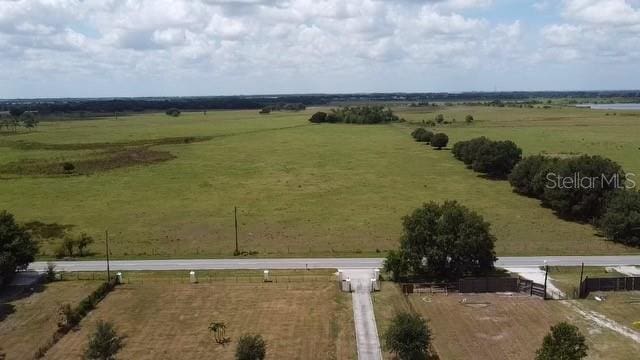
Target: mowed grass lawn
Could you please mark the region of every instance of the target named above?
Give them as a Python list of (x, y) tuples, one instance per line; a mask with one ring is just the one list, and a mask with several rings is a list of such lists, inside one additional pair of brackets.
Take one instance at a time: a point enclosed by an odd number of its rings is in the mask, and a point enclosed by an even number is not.
[[(267, 359), (357, 359), (350, 295), (339, 292), (336, 282), (320, 282), (229, 284), (218, 283), (184, 284), (162, 281), (146, 281), (119, 286), (81, 323), (79, 331), (69, 333), (47, 353), (46, 359), (81, 359), (90, 334), (98, 320), (112, 321), (119, 334), (126, 336), (124, 347), (117, 357), (124, 359), (233, 359), (238, 339), (244, 333), (261, 334), (267, 342)], [(213, 321), (226, 323), (226, 336), (232, 340), (228, 345), (218, 345), (208, 327)]]
[(17, 297), (8, 290), (0, 291), (0, 354), (4, 353), (7, 360), (29, 359), (33, 357), (39, 347), (48, 342), (57, 329), (58, 313), (60, 306), (67, 303), (74, 306), (98, 287), (100, 283), (96, 281), (62, 281), (44, 285), (36, 290), (37, 291), (27, 296), (23, 295)]
[[(432, 331), (434, 348), (442, 359), (505, 359), (522, 360), (534, 358), (536, 350), (541, 346), (544, 336), (548, 333), (550, 326), (562, 321), (566, 321), (579, 327), (589, 346), (588, 359), (634, 359), (640, 350), (640, 344), (594, 323), (583, 317), (562, 301), (546, 301), (535, 297), (492, 294), (457, 294), (443, 295), (413, 294), (405, 298), (396, 284), (385, 283), (382, 292), (375, 295), (374, 307), (380, 333), (384, 334), (393, 315), (400, 311), (415, 311), (427, 320)], [(392, 359), (391, 354), (386, 353), (385, 358)]]
[[(311, 125), (306, 121), (315, 108), (305, 112), (258, 115), (256, 111), (211, 111), (207, 113), (187, 113), (178, 118), (155, 114), (109, 119), (42, 123), (35, 132), (0, 136), (0, 164), (34, 161), (60, 162), (91, 158), (100, 151), (92, 149), (68, 150), (61, 148), (24, 150), (17, 141), (44, 144), (82, 144), (119, 143), (124, 149), (137, 141), (192, 136), (212, 138), (201, 142), (150, 146), (153, 150), (170, 152), (175, 158), (167, 161), (121, 168), (79, 176), (44, 176), (1, 174), (4, 189), (0, 194), (0, 204), (24, 222), (35, 220), (74, 225), (73, 233), (86, 232), (101, 240), (106, 228), (110, 231), (113, 257), (229, 257), (234, 250), (234, 206), (238, 207), (240, 248), (246, 251), (257, 251), (259, 256), (382, 256), (386, 250), (396, 247), (401, 233), (401, 218), (426, 201), (457, 200), (482, 214), (491, 223), (498, 240), (495, 248), (499, 255), (569, 255), (630, 253), (639, 251), (603, 241), (590, 226), (560, 220), (549, 210), (540, 207), (537, 200), (515, 195), (507, 182), (482, 179), (453, 158), (449, 150), (436, 151), (412, 141), (410, 134), (414, 124), (400, 124), (364, 126), (335, 124)], [(497, 138), (512, 138), (529, 153), (586, 152), (610, 156), (630, 171), (640, 168), (637, 145), (638, 118), (631, 116), (610, 116), (585, 110), (464, 108), (436, 111), (458, 117), (458, 123), (437, 129), (449, 134), (452, 142), (480, 135)], [(433, 113), (405, 108), (398, 111), (410, 121), (433, 117)], [(475, 115), (477, 122), (469, 127), (460, 123), (467, 112)], [(54, 241), (42, 244), (43, 256), (53, 256)], [(96, 255), (104, 254), (100, 241), (91, 248)]]

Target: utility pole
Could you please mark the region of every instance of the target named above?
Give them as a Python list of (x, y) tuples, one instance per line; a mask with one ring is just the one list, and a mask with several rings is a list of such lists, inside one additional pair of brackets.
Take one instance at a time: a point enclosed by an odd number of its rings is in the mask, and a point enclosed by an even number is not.
[(109, 239), (108, 230), (109, 229), (105, 230), (105, 238), (106, 252), (106, 256), (107, 274), (107, 281), (110, 281), (110, 273), (109, 248)]
[(548, 269), (548, 265), (546, 260), (544, 261), (545, 267), (545, 272), (544, 289), (544, 300), (548, 299), (547, 298), (547, 287)]
[(580, 279), (579, 288), (579, 292), (578, 297), (581, 298), (582, 298), (583, 280), (584, 266), (584, 262), (582, 262), (581, 267)]
[(235, 253), (233, 254), (237, 255), (239, 254), (238, 235), (238, 230), (237, 211), (237, 207), (234, 206), (234, 212), (235, 230)]

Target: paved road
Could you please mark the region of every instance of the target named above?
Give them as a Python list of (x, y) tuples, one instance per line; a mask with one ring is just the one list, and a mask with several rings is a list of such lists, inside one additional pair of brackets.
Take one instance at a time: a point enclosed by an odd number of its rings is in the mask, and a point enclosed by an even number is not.
[(355, 269), (343, 269), (343, 277), (350, 279), (353, 289), (352, 298), (358, 360), (382, 360), (382, 355), (377, 328), (371, 295), (371, 279), (375, 277), (373, 270)]
[[(331, 268), (370, 269), (382, 267), (383, 258), (330, 258), (296, 259), (281, 258), (283, 259), (199, 259), (169, 260), (119, 260), (110, 262), (112, 270), (128, 271), (147, 270), (208, 270), (231, 269), (306, 269)], [(496, 267), (528, 267), (543, 266), (545, 259), (550, 266), (578, 266), (583, 262), (588, 266), (613, 266), (640, 265), (640, 255), (632, 256), (575, 256), (521, 257), (501, 257), (496, 263)], [(59, 271), (99, 271), (105, 269), (105, 261), (58, 261), (54, 263)], [(28, 268), (32, 270), (45, 271), (47, 262), (34, 262)]]

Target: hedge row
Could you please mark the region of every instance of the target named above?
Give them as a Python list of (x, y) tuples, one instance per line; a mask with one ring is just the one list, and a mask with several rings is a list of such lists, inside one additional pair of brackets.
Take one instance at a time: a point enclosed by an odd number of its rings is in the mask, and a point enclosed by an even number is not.
[(33, 357), (36, 359), (40, 359), (44, 357), (47, 351), (53, 347), (58, 341), (72, 329), (77, 326), (80, 322), (88, 313), (96, 308), (97, 304), (101, 301), (115, 288), (118, 283), (116, 277), (106, 282), (102, 283), (98, 288), (85, 298), (74, 308), (73, 308), (68, 304), (63, 305), (60, 310), (61, 317), (58, 323), (58, 328), (49, 341), (38, 349)]
[(477, 172), (483, 173), (496, 178), (505, 178), (522, 158), (522, 151), (516, 144), (511, 141), (493, 141), (485, 137), (481, 137), (466, 141), (462, 141), (455, 144), (452, 150), (452, 152), (456, 159), (462, 161), (470, 168)]

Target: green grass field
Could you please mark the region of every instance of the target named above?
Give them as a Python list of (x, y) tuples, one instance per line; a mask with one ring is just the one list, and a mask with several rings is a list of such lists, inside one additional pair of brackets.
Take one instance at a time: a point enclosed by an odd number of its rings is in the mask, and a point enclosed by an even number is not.
[[(496, 248), (499, 255), (541, 255), (616, 254), (640, 252), (604, 241), (591, 226), (560, 220), (536, 200), (513, 194), (507, 182), (485, 180), (456, 161), (448, 150), (436, 151), (414, 142), (409, 135), (415, 123), (434, 116), (433, 109), (400, 108), (397, 112), (411, 123), (384, 125), (311, 125), (306, 120), (315, 109), (297, 113), (278, 112), (265, 116), (253, 111), (210, 111), (206, 116), (201, 113), (186, 113), (176, 119), (160, 113), (84, 121), (44, 122), (35, 131), (0, 135), (0, 176), (3, 185), (0, 204), (24, 222), (36, 220), (73, 225), (73, 233), (86, 232), (101, 240), (105, 229), (110, 230), (112, 255), (119, 258), (144, 257), (230, 257), (234, 247), (233, 206), (238, 206), (240, 249), (259, 252), (257, 256), (379, 256), (396, 246), (401, 230), (401, 217), (425, 201), (455, 199), (479, 212), (491, 223), (498, 240)], [(639, 142), (640, 114), (608, 116), (604, 112), (576, 109), (526, 109), (471, 107), (434, 110), (449, 119), (455, 116), (458, 122), (438, 128), (456, 141), (482, 135), (497, 139), (512, 139), (529, 154), (541, 152), (602, 154), (616, 160), (628, 171), (640, 171)], [(80, 175), (65, 175), (60, 169), (63, 162), (74, 162)], [(42, 243), (43, 257), (53, 255), (54, 241)], [(465, 125), (462, 120), (468, 112), (476, 118), (474, 125)], [(91, 248), (98, 257), (104, 250), (100, 241)]]

